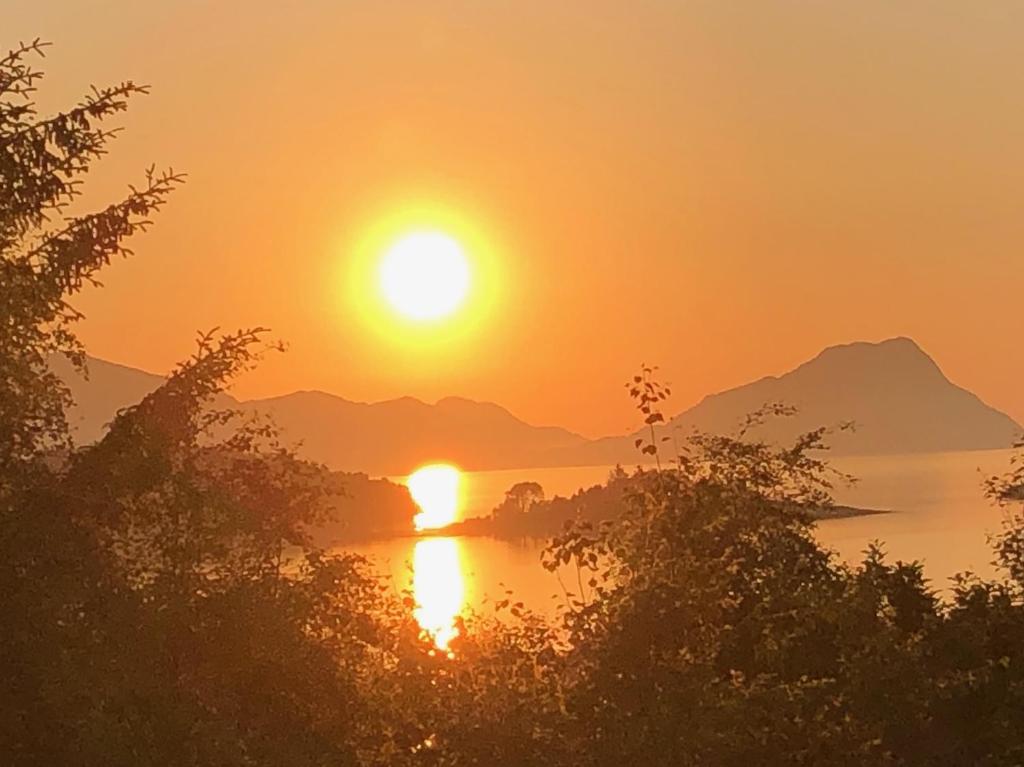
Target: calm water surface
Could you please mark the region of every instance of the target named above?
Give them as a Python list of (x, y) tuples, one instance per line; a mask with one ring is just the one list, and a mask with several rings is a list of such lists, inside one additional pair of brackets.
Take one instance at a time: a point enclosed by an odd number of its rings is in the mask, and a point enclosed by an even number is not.
[[(891, 514), (827, 521), (818, 524), (819, 539), (846, 561), (856, 561), (871, 541), (880, 540), (892, 558), (924, 561), (926, 573), (936, 588), (946, 588), (952, 575), (968, 570), (983, 574), (994, 573), (987, 536), (998, 531), (1005, 512), (992, 506), (982, 495), (981, 483), (984, 475), (1006, 471), (1011, 454), (1009, 450), (836, 459), (835, 466), (860, 478), (854, 487), (836, 489), (838, 503), (895, 510)], [(410, 537), (356, 546), (390, 576), (396, 591), (411, 590), (418, 605), (417, 618), (443, 648), (452, 637), (454, 618), (470, 609), (486, 612), (509, 591), (536, 611), (553, 614), (565, 597), (557, 579), (538, 564), (542, 544), (475, 537), (440, 537), (419, 539)], [(538, 481), (548, 495), (570, 495), (578, 489), (603, 482), (612, 467), (601, 466), (466, 473), (464, 477), (462, 518), (488, 513), (514, 483), (526, 480)]]

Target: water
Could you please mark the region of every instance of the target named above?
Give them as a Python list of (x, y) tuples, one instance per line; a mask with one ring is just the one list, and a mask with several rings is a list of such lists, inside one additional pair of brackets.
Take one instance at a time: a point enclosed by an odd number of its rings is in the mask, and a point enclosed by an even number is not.
[(996, 572), (988, 536), (1000, 531), (1006, 513), (983, 496), (982, 483), (985, 476), (1007, 472), (1011, 454), (1010, 450), (999, 450), (888, 457), (851, 458), (835, 462), (839, 467), (861, 478), (857, 486), (835, 493), (840, 502), (858, 506), (893, 509), (893, 514), (826, 521), (818, 525), (818, 533), (822, 542), (848, 561), (855, 561), (872, 540), (880, 540), (892, 558), (923, 561), (926, 574), (937, 589), (947, 588), (955, 574), (969, 570), (987, 577)]
[[(818, 524), (819, 539), (846, 561), (857, 561), (871, 541), (879, 540), (893, 559), (922, 560), (934, 588), (946, 589), (953, 574), (970, 570), (982, 575), (993, 575), (992, 554), (986, 538), (999, 530), (1005, 513), (983, 497), (982, 477), (1007, 470), (1010, 450), (895, 456), (836, 459), (836, 467), (860, 479), (852, 488), (836, 488), (838, 503), (891, 510), (895, 513), (825, 521)], [(420, 606), (421, 624), (433, 631), (441, 646), (451, 638), (449, 629), (455, 617), (469, 609), (486, 612), (510, 590), (531, 609), (552, 615), (565, 595), (557, 578), (539, 565), (541, 542), (519, 542), (477, 537), (419, 539), (410, 537), (377, 542), (354, 547), (390, 575), (396, 591), (411, 589)], [(463, 477), (461, 518), (488, 513), (516, 481), (539, 481), (548, 496), (573, 494), (579, 488), (602, 483), (612, 467), (602, 466), (466, 473)]]

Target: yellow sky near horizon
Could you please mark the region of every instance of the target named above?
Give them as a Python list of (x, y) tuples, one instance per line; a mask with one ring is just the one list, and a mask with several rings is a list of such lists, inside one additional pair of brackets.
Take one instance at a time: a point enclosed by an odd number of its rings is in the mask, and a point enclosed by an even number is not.
[[(37, 35), (52, 41), (39, 100), (46, 112), (76, 101), (90, 86), (132, 78), (154, 89), (116, 121), (127, 129), (89, 180), (89, 201), (109, 201), (153, 163), (186, 171), (189, 179), (148, 234), (133, 243), (138, 255), (103, 273), (104, 289), (83, 296), (81, 337), (96, 356), (160, 372), (188, 354), (197, 328), (267, 325), (290, 346), (238, 383), (238, 396), (268, 396), (298, 389), (322, 389), (356, 400), (457, 395), (498, 402), (529, 422), (559, 424), (591, 436), (625, 431), (637, 422), (622, 384), (642, 362), (658, 364), (675, 391), (672, 410), (682, 410), (708, 393), (793, 368), (830, 344), (907, 335), (917, 340), (953, 380), (1024, 423), (1021, 287), (1024, 283), (1024, 68), (1019, 63), (1024, 4), (1008, 0), (966, 4), (951, 0), (722, 2), (359, 1), (138, 3), (125, 0), (7, 0), (0, 14), (0, 47)], [(350, 298), (350, 265), (371, 230), (409, 210), (437, 210), (464, 222), (500, 275), (488, 305), (469, 328), (451, 324), (419, 342), (375, 332)]]

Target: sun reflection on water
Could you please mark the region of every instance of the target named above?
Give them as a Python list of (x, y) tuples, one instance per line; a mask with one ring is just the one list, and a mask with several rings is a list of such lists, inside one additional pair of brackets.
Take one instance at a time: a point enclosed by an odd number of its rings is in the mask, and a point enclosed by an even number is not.
[(407, 478), (406, 483), (413, 499), (422, 511), (414, 517), (414, 524), (417, 530), (440, 528), (455, 522), (459, 511), (461, 490), (461, 472), (455, 467), (448, 464), (431, 464), (418, 469)]
[(416, 604), (414, 615), (423, 631), (431, 637), (439, 650), (448, 652), (450, 643), (459, 633), (457, 618), (463, 609), (466, 599), (462, 555), (459, 542), (453, 538), (430, 538), (416, 542), (413, 554), (413, 594)]

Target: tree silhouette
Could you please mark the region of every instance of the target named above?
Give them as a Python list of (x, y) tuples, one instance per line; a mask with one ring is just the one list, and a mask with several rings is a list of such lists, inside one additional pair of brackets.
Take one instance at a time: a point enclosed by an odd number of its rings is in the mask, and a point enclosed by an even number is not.
[(494, 509), (493, 513), (495, 520), (503, 523), (512, 521), (528, 513), (533, 505), (544, 500), (544, 490), (539, 483), (531, 481), (517, 482), (506, 491), (503, 501)]
[(150, 217), (183, 180), (180, 174), (147, 172), (144, 185), (132, 189), (124, 199), (95, 212), (64, 218), (66, 207), (81, 194), (82, 178), (106, 150), (117, 131), (104, 127), (110, 117), (126, 109), (129, 99), (148, 90), (131, 82), (95, 90), (71, 110), (40, 119), (31, 99), (42, 76), (29, 60), (46, 49), (40, 41), (17, 47), (0, 60), (0, 223), (0, 315), (6, 319), (0, 328), (0, 421), (5, 431), (0, 447), (0, 470), (30, 458), (39, 447), (69, 444), (62, 411), (68, 403), (68, 390), (47, 368), (47, 357), (55, 353), (65, 354), (81, 370), (84, 353), (71, 328), (80, 315), (68, 301), (86, 285), (97, 283), (97, 273), (115, 257), (131, 254), (124, 241), (149, 225)]

